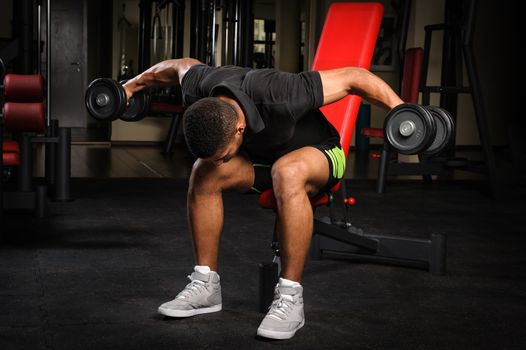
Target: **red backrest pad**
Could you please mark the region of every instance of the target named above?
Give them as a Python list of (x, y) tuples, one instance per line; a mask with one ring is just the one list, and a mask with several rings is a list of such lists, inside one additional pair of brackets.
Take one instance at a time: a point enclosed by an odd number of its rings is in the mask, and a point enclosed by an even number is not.
[(417, 104), (418, 102), (419, 90), (421, 74), (421, 70), (423, 59), (423, 53), (424, 53), (422, 48), (411, 48), (406, 50), (404, 61), (404, 65), (403, 72), (401, 92), (401, 97), (404, 102)]
[[(383, 6), (378, 3), (335, 3), (329, 8), (312, 67), (313, 70), (325, 70), (351, 66), (369, 69), (383, 15)], [(347, 156), (361, 100), (360, 97), (350, 95), (335, 103), (320, 108), (325, 116), (340, 133), (342, 147)]]

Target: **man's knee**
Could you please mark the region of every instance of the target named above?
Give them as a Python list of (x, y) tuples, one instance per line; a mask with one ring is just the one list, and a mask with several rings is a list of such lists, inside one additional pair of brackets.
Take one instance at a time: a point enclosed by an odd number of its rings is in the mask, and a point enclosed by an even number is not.
[(288, 200), (296, 196), (305, 194), (305, 177), (307, 170), (306, 165), (299, 161), (296, 161), (288, 163), (278, 161), (274, 165), (271, 172), (274, 192), (277, 200)]
[(206, 191), (210, 191), (215, 192), (220, 190), (220, 179), (214, 166), (209, 162), (204, 161), (201, 159), (197, 159), (194, 163), (192, 169), (189, 182), (189, 193), (201, 192)]

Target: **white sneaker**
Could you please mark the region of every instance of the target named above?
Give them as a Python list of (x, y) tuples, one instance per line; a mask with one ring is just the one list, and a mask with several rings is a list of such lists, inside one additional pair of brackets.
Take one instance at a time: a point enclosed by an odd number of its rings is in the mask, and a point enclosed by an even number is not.
[(172, 301), (164, 303), (158, 308), (158, 312), (163, 315), (171, 317), (186, 317), (208, 313), (217, 312), (222, 309), (222, 301), (219, 275), (215, 272), (211, 272), (204, 274), (198, 272), (194, 272), (188, 277), (191, 281)]
[(277, 285), (275, 289), (274, 300), (267, 314), (260, 325), (257, 331), (257, 335), (268, 338), (277, 339), (290, 339), (295, 335), (296, 331), (303, 327), (305, 323), (303, 299), (303, 289), (301, 286), (293, 287), (280, 287)]

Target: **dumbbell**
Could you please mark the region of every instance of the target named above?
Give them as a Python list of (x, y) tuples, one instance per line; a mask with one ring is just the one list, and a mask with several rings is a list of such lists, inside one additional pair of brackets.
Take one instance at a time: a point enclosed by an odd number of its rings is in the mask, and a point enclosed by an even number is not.
[(85, 99), (85, 105), (90, 115), (94, 118), (101, 121), (113, 121), (119, 119), (126, 121), (138, 121), (143, 119), (150, 108), (150, 103), (151, 97), (149, 90), (142, 90), (134, 94), (127, 103), (127, 95), (122, 85), (127, 81), (118, 82), (108, 78), (98, 78), (91, 82), (86, 90)]
[(422, 106), (408, 103), (397, 106), (389, 112), (385, 120), (384, 127), (384, 131), (385, 137), (389, 145), (399, 153), (404, 154), (421, 154), (429, 156), (437, 155), (451, 145), (455, 132), (454, 122), (452, 116), (445, 110), (441, 108), (433, 106)]

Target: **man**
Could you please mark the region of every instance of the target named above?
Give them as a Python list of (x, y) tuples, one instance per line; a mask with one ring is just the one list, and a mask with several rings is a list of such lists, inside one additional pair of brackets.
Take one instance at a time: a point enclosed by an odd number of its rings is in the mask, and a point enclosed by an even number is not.
[(181, 85), (184, 103), (188, 106), (183, 118), (184, 134), (190, 151), (198, 158), (192, 169), (187, 198), (188, 218), (194, 246), (196, 265), (190, 277), (191, 281), (175, 299), (161, 305), (158, 310), (161, 314), (172, 317), (185, 317), (218, 311), (222, 309), (220, 282), (217, 266), (218, 249), (223, 223), (222, 190), (233, 189), (243, 192), (260, 192), (272, 187), (277, 201), (278, 229), (282, 267), (281, 276), (275, 290), (275, 299), (257, 331), (260, 336), (277, 339), (290, 339), (304, 324), (301, 278), (313, 228), (313, 211), (308, 198), (330, 189), (344, 176), (345, 158), (339, 142), (339, 134), (320, 112), (319, 107), (335, 102), (350, 94), (356, 94), (377, 105), (391, 109), (403, 102), (385, 82), (365, 69), (352, 67), (323, 71), (313, 71), (294, 74), (271, 69), (257, 70), (232, 66), (210, 67), (194, 59), (186, 58), (160, 62), (124, 85), (128, 98), (145, 87)]

